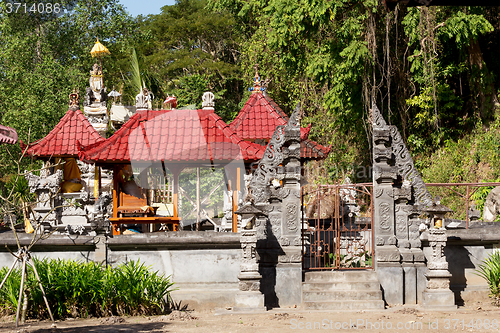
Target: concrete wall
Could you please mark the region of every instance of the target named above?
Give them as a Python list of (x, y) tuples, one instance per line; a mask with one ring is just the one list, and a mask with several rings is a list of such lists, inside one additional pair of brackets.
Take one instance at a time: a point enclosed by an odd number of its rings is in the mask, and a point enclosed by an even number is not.
[[(84, 261), (99, 258), (107, 258), (107, 263), (112, 265), (131, 260), (140, 260), (165, 275), (171, 275), (177, 289), (172, 295), (174, 301), (183, 305), (187, 304), (189, 308), (202, 309), (222, 308), (234, 306), (234, 297), (238, 290), (238, 278), (241, 252), (238, 234), (229, 233), (197, 232), (182, 232), (124, 235), (108, 239), (106, 245), (99, 247), (99, 237), (67, 235), (53, 235), (45, 240), (39, 241), (33, 249), (33, 255), (42, 258), (56, 258), (80, 260)], [(455, 292), (456, 304), (460, 305), (465, 302), (482, 301), (489, 301), (488, 296), (489, 290), (486, 281), (476, 274), (478, 266), (496, 247), (500, 248), (500, 227), (494, 224), (486, 225), (476, 224), (467, 229), (448, 230), (448, 243), (445, 250), (451, 274), (451, 289)], [(276, 292), (282, 289), (288, 290), (291, 286), (279, 286), (279, 280), (275, 277), (274, 282), (266, 287), (264, 278), (261, 288), (268, 298), (276, 296)], [(18, 247), (11, 232), (0, 233), (0, 243), (7, 244), (13, 252)], [(13, 258), (4, 247), (0, 247), (0, 266), (12, 266)], [(31, 235), (20, 234), (20, 242), (22, 246), (30, 244)], [(425, 255), (428, 259), (432, 253), (424, 237), (423, 242)]]
[[(172, 293), (173, 300), (177, 303), (198, 309), (234, 306), (234, 296), (238, 291), (238, 276), (241, 252), (239, 240), (239, 234), (206, 232), (171, 232), (161, 233), (130, 235), (124, 235), (107, 239), (107, 246), (102, 249), (107, 252), (102, 257), (107, 259), (107, 263), (113, 265), (130, 260), (139, 260), (151, 266), (153, 270), (158, 271), (171, 277), (178, 289)], [(96, 246), (99, 241), (99, 237), (67, 235), (52, 235), (49, 239), (38, 242), (32, 252), (34, 256), (41, 258), (55, 258), (79, 260), (85, 261), (92, 260), (96, 257)], [(4, 247), (0, 247), (0, 267), (12, 265), (13, 257)], [(11, 233), (0, 233), (1, 243), (6, 243), (13, 252), (18, 247)], [(31, 235), (20, 234), (21, 245), (28, 245), (31, 240)]]
[[(500, 249), (500, 223), (472, 223), (469, 229), (450, 229), (447, 231), (448, 241), (445, 250), (446, 257), (449, 264), (449, 270), (452, 275), (450, 279), (450, 287), (455, 295), (455, 304), (460, 305), (477, 301), (489, 301), (489, 288), (486, 280), (476, 274), (479, 264), (491, 253), (496, 249)], [(426, 246), (426, 242), (424, 240), (424, 253), (427, 259), (432, 255), (432, 249)]]

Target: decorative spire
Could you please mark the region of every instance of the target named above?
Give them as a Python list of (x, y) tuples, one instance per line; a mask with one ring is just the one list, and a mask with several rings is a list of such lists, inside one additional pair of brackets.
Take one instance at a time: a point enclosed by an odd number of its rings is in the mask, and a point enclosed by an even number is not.
[(73, 92), (69, 95), (69, 109), (74, 111), (79, 110), (79, 89), (77, 88), (73, 88)]
[(253, 87), (249, 88), (249, 90), (253, 93), (261, 93), (266, 90), (267, 86), (270, 81), (269, 79), (262, 81), (258, 72), (259, 65), (255, 64), (254, 66), (255, 72)]

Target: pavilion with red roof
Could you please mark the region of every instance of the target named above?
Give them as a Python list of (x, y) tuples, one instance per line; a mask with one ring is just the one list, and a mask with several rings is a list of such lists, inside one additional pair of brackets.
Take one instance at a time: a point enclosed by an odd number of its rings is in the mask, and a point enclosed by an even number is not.
[[(114, 234), (120, 234), (119, 225), (125, 223), (168, 223), (177, 224), (180, 219), (177, 211), (179, 187), (178, 178), (181, 171), (188, 167), (225, 167), (232, 175), (228, 178), (233, 179), (233, 193), (240, 189), (241, 168), (246, 164), (260, 160), (265, 151), (265, 147), (242, 139), (215, 113), (213, 108), (209, 107), (201, 110), (163, 110), (157, 111), (149, 110), (139, 111), (134, 115), (112, 136), (106, 140), (89, 146), (79, 145), (79, 155), (81, 160), (114, 169), (113, 203), (113, 216)], [(151, 166), (161, 166), (164, 170), (168, 169), (173, 174), (173, 217), (154, 217), (154, 212), (146, 213), (142, 216), (124, 216), (139, 212), (147, 206), (145, 198), (140, 195), (132, 196), (126, 193), (122, 179), (127, 173), (127, 167), (131, 165), (144, 170)], [(231, 167), (235, 162), (240, 162), (241, 167)]]
[[(241, 138), (264, 145), (267, 145), (273, 134), (277, 126), (286, 124), (289, 118), (283, 111), (265, 92), (261, 84), (259, 74), (256, 72), (254, 80), (254, 86), (250, 97), (234, 120), (230, 123), (229, 127), (238, 134)], [(325, 147), (307, 138), (311, 128), (311, 124), (305, 128), (301, 128), (301, 157), (302, 161), (309, 160), (325, 159), (330, 151), (331, 146)]]

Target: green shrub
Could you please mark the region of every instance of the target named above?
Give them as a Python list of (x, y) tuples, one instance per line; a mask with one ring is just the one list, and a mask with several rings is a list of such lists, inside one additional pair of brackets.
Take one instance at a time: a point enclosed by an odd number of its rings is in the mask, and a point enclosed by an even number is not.
[[(105, 268), (93, 262), (79, 262), (71, 260), (41, 260), (33, 259), (46, 293), (47, 298), (55, 318), (118, 315), (135, 315), (142, 314), (147, 315), (164, 313), (168, 309), (173, 283), (169, 278), (157, 272), (152, 272), (151, 268), (142, 263), (132, 261), (113, 267)], [(42, 294), (31, 268), (28, 268), (28, 275), (26, 286), (29, 296), (28, 316), (32, 318), (50, 318)], [(0, 311), (6, 314), (15, 313), (17, 306), (17, 299), (19, 291), (21, 273), (18, 267), (13, 272), (0, 292)], [(1, 281), (7, 272), (7, 268), (2, 268), (0, 272)]]
[(489, 285), (491, 296), (495, 299), (495, 303), (500, 306), (500, 251), (495, 251), (488, 256), (479, 266), (478, 272), (477, 274), (485, 279)]

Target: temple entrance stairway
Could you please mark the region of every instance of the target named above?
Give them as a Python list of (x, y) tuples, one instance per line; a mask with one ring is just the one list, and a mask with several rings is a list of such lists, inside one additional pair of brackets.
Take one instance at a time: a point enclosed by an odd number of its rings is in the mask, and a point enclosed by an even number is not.
[(306, 272), (302, 290), (303, 308), (311, 310), (353, 310), (384, 309), (384, 303), (381, 288), (375, 271), (371, 270), (339, 270), (335, 271), (324, 271)]

